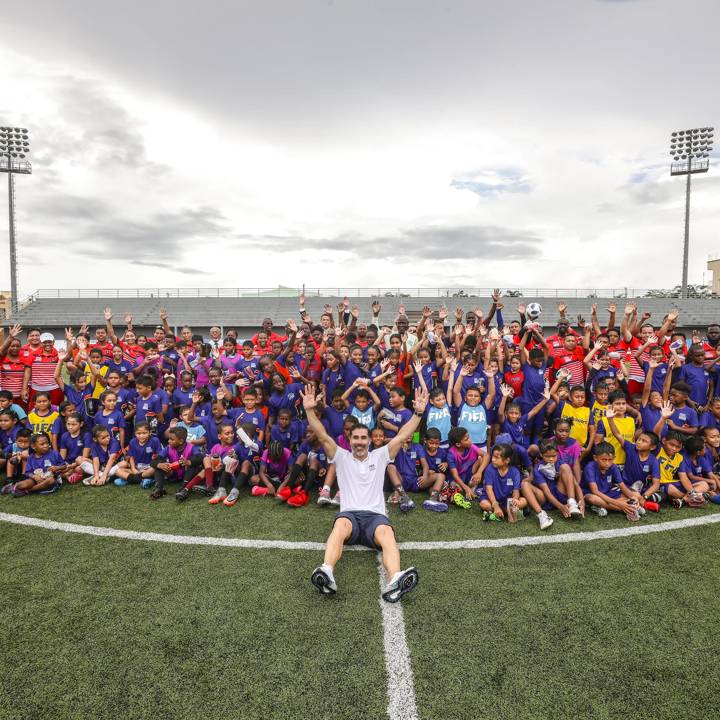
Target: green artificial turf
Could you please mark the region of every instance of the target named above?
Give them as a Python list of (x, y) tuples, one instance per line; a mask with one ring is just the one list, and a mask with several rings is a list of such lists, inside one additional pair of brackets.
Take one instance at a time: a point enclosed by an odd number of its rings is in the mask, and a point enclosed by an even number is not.
[(403, 561), (420, 567), (421, 583), (414, 598), (404, 603), (406, 629), (412, 658), (420, 717), (448, 720), (482, 717), (562, 720), (620, 718), (639, 720), (669, 720), (717, 717), (716, 685), (718, 585), (720, 578), (720, 528), (709, 526), (655, 535), (587, 543), (444, 553), (406, 552)]
[(318, 558), (316, 553), (286, 553), (163, 545), (96, 538), (0, 524), (3, 561), (0, 589), (4, 609), (0, 617), (0, 716), (3, 720), (82, 719), (195, 720), (329, 718), (357, 718), (359, 703), (368, 717), (383, 718), (387, 701), (375, 557), (364, 554), (348, 554), (338, 575), (344, 592), (331, 600), (318, 596), (307, 579)]
[[(60, 521), (123, 529), (191, 535), (289, 540), (324, 541), (329, 533), (337, 508), (316, 506), (314, 500), (305, 508), (291, 509), (271, 497), (252, 498), (245, 489), (234, 508), (207, 505), (207, 500), (195, 495), (183, 503), (178, 503), (173, 496), (177, 486), (168, 486), (168, 495), (158, 501), (150, 501), (148, 492), (136, 486), (118, 488), (114, 486), (92, 487), (66, 485), (58, 493), (17, 498), (0, 495), (0, 511)], [(447, 513), (440, 514), (424, 510), (420, 505), (426, 496), (412, 495), (418, 507), (409, 514), (400, 513), (396, 505), (388, 507), (399, 541), (454, 540), (473, 538), (497, 538), (536, 534), (540, 532), (534, 516), (513, 526), (503, 522), (483, 522), (477, 505), (468, 511), (452, 506)], [(558, 513), (551, 513), (555, 520), (554, 526), (543, 533), (548, 535), (632, 526), (622, 515), (614, 513), (605, 518), (599, 518), (590, 512), (583, 522), (563, 520)], [(659, 514), (648, 513), (640, 524), (646, 524), (696, 516), (720, 511), (717, 506), (711, 504), (703, 508), (675, 510), (664, 505)]]

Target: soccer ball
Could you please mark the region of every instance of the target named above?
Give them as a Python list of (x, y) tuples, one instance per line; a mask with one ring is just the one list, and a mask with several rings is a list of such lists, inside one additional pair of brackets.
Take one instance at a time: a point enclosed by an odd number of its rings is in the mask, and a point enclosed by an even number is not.
[(526, 313), (528, 317), (534, 320), (540, 316), (542, 312), (542, 308), (540, 304), (535, 302), (527, 304)]

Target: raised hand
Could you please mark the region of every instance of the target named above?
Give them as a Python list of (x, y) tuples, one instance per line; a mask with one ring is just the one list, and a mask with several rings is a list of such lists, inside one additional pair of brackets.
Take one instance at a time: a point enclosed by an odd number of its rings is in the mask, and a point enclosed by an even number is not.
[(305, 297), (304, 293), (301, 292), (299, 295), (299, 303), (300, 307), (304, 307), (306, 298)]
[(464, 316), (464, 311), (461, 307), (457, 307), (454, 312), (456, 320), (459, 324), (461, 322)]
[(422, 314), (423, 318), (427, 318), (431, 316), (432, 315), (432, 311), (430, 307), (426, 305), (422, 309)]
[(159, 316), (161, 320), (162, 321), (163, 321), (167, 320), (168, 316), (168, 312), (166, 308), (162, 307), (159, 311)]
[(350, 309), (351, 316), (357, 320), (359, 318), (360, 310), (359, 306), (357, 305), (353, 305)]
[(343, 305), (345, 312), (347, 312), (350, 306), (349, 298), (346, 295), (343, 299)]
[(506, 384), (502, 384), (500, 389), (503, 396), (503, 397), (508, 398), (512, 398), (514, 395), (514, 390), (510, 386)]
[(333, 315), (332, 314), (333, 307), (329, 304), (324, 304), (323, 309), (323, 314)]
[(429, 394), (427, 389), (423, 387), (420, 387), (415, 389), (415, 396), (413, 402), (413, 406), (416, 412), (423, 413), (427, 406), (429, 398)]
[(287, 323), (287, 327), (290, 332), (293, 333), (297, 334), (298, 330), (297, 324), (296, 324), (294, 320), (288, 318)]
[(413, 363), (413, 367), (416, 373), (416, 374), (420, 375), (422, 368), (422, 363), (418, 360), (417, 360)]
[(518, 314), (523, 315), (525, 315), (526, 311), (526, 306), (524, 303), (520, 303), (519, 305), (518, 303), (517, 310)]
[(448, 311), (447, 307), (443, 305), (438, 311), (438, 319), (444, 322), (445, 320), (448, 316)]
[(577, 322), (578, 326), (580, 329), (584, 329), (586, 324), (586, 322), (582, 315), (578, 315), (577, 318)]
[(194, 391), (191, 396), (191, 399), (194, 404), (200, 404), (202, 400), (202, 397), (200, 393), (196, 391)]
[(373, 316), (377, 316), (380, 314), (382, 307), (380, 303), (376, 300), (372, 302), (371, 309)]
[(216, 399), (222, 401), (226, 396), (226, 392), (222, 385), (217, 389), (216, 394)]
[(312, 390), (308, 389), (306, 391), (300, 390), (299, 393), (303, 401), (303, 406), (306, 411), (314, 410), (319, 404), (319, 399)]
[(562, 315), (566, 312), (567, 308), (567, 307), (566, 303), (560, 302), (562, 303), (558, 303), (557, 308), (560, 315)]
[(606, 418), (610, 419), (615, 417), (616, 415), (615, 411), (614, 410), (611, 405), (608, 405), (604, 412)]
[[(65, 337), (68, 344), (68, 350), (70, 349), (69, 346), (74, 340), (74, 337), (72, 327), (66, 327), (65, 330)], [(11, 331), (10, 330), (12, 336), (12, 329)]]
[(500, 289), (496, 288), (493, 291), (492, 296), (493, 302), (497, 304), (500, 300), (502, 297), (502, 293)]
[(679, 311), (677, 309), (673, 309), (668, 313), (667, 318), (670, 322), (675, 322), (677, 319), (679, 315)]
[(126, 325), (130, 325), (131, 324), (133, 319), (133, 315), (130, 313), (125, 313), (123, 318)]
[(106, 307), (104, 310), (103, 314), (104, 318), (106, 321), (110, 321), (112, 319), (113, 315), (112, 311), (110, 307)]
[(499, 338), (499, 332), (497, 328), (493, 328), (489, 331), (488, 336), (491, 341), (497, 341)]
[(345, 309), (345, 306), (343, 301), (339, 301), (337, 305), (337, 310), (342, 313)]
[(672, 416), (675, 410), (674, 406), (668, 401), (663, 403), (661, 410), (661, 417), (667, 419)]
[(76, 343), (77, 347), (80, 351), (84, 351), (87, 348), (88, 344), (87, 339), (83, 336), (85, 335), (79, 335), (76, 340)]
[(591, 316), (594, 317), (597, 315), (597, 303), (593, 303), (591, 306)]
[(14, 324), (10, 329), (9, 327), (9, 335), (13, 338), (15, 338), (19, 336), (22, 330), (22, 325), (18, 324)]
[(613, 314), (616, 313), (617, 307), (616, 303), (614, 302), (609, 302), (607, 308), (608, 312)]
[(398, 313), (401, 315), (405, 315), (406, 313), (406, 307), (404, 303), (400, 303), (398, 310)]
[(79, 333), (80, 335), (84, 335), (88, 333), (89, 327), (87, 323), (83, 323), (79, 329)]

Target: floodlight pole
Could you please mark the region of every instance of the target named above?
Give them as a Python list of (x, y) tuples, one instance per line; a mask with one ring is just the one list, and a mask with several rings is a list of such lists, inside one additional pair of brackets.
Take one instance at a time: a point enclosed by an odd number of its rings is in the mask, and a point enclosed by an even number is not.
[(683, 263), (682, 273), (681, 298), (688, 298), (688, 272), (689, 250), (690, 207), (691, 181), (692, 174), (690, 170), (691, 159), (688, 159), (688, 169), (686, 185), (685, 223), (684, 234)]
[(17, 258), (15, 237), (14, 180), (12, 169), (11, 158), (8, 156), (8, 192), (9, 214), (9, 244), (11, 291), (11, 314), (16, 315), (18, 308), (18, 287)]

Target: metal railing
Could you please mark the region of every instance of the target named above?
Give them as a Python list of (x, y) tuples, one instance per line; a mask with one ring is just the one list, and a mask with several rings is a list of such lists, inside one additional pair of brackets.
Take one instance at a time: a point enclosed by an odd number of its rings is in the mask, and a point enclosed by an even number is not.
[[(170, 298), (296, 298), (303, 290), (307, 298), (367, 297), (426, 298), (490, 298), (494, 288), (470, 287), (402, 288), (392, 287), (357, 288), (339, 287), (324, 288), (306, 287), (290, 288), (281, 286), (272, 288), (88, 288), (66, 289), (38, 289), (23, 302), (28, 303), (43, 299), (78, 299), (153, 298), (159, 301)], [(671, 290), (620, 287), (622, 288), (503, 288), (504, 297), (582, 299), (665, 297), (673, 297)]]

